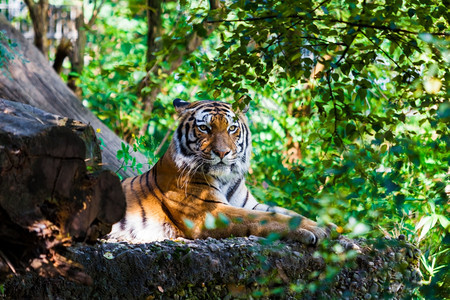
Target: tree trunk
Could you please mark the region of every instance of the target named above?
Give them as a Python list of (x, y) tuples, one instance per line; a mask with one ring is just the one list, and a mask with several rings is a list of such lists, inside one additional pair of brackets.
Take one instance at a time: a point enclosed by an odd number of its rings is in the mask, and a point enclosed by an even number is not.
[(34, 32), (34, 44), (41, 52), (47, 59), (48, 55), (48, 41), (47, 37), (48, 25), (48, 16), (49, 0), (40, 0), (36, 3), (32, 0), (24, 0), (29, 10), (30, 17), (32, 21)]
[(68, 39), (65, 37), (63, 37), (60, 42), (56, 50), (55, 57), (53, 64), (53, 69), (54, 69), (56, 73), (60, 74), (62, 70), (63, 63), (65, 58), (69, 56), (72, 50), (72, 42)]
[[(122, 164), (116, 159), (117, 151), (121, 149), (123, 141), (119, 138), (105, 125), (87, 109), (86, 109), (72, 91), (68, 88), (57, 74), (48, 63), (44, 56), (32, 45), (16, 30), (8, 23), (4, 16), (0, 14), (0, 30), (4, 31), (7, 37), (13, 40), (17, 45), (12, 52), (15, 53), (15, 58), (8, 63), (0, 72), (0, 97), (10, 100), (32, 105), (49, 112), (78, 120), (91, 125), (97, 132), (99, 138), (107, 146), (103, 147), (103, 164), (109, 169), (113, 171), (119, 171), (122, 176), (126, 177), (138, 175), (136, 171), (129, 168), (125, 170), (121, 168)], [(146, 169), (148, 166), (148, 161), (141, 153), (132, 153), (138, 163), (142, 163)]]
[[(112, 225), (120, 220), (125, 212), (126, 204), (118, 176), (111, 172), (101, 170), (101, 154), (100, 147), (93, 128), (80, 122), (50, 114), (25, 104), (0, 99), (0, 257), (9, 263), (11, 270), (23, 268), (29, 265), (42, 273), (51, 275), (62, 274), (70, 277), (69, 270), (73, 269), (70, 262), (58, 252), (63, 246), (70, 245), (73, 240), (93, 242), (110, 231)], [(78, 280), (85, 282), (90, 278), (80, 272)]]
[(146, 68), (148, 72), (151, 68), (150, 63), (155, 60), (154, 52), (157, 52), (161, 45), (156, 42), (156, 38), (161, 36), (161, 6), (162, 0), (147, 0), (147, 27), (148, 25), (147, 34), (147, 44), (146, 61), (147, 65)]
[[(86, 44), (87, 40), (86, 31), (86, 25), (84, 19), (84, 7), (77, 7), (77, 16), (75, 20), (75, 24), (78, 35), (72, 46), (72, 50), (69, 55), (69, 57), (71, 64), (71, 73), (81, 74), (83, 70), (84, 66), (84, 57)], [(81, 91), (78, 87), (76, 83), (78, 76), (69, 75), (68, 81), (68, 85), (77, 95), (81, 95)]]

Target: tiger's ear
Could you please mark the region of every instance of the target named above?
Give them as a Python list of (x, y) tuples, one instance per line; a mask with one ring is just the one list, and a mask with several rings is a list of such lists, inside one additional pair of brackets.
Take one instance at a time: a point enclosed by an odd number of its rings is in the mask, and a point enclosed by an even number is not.
[(173, 101), (173, 104), (177, 113), (182, 113), (190, 103), (181, 99), (177, 98)]

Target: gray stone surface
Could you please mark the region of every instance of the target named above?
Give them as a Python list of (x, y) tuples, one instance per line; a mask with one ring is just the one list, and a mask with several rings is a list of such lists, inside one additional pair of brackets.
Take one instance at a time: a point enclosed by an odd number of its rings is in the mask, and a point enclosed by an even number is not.
[[(416, 270), (418, 253), (413, 254), (414, 248), (402, 241), (393, 240), (371, 241), (355, 241), (362, 248), (357, 252), (353, 250), (345, 250), (346, 240), (331, 240), (316, 248), (289, 241), (277, 241), (271, 242), (263, 238), (251, 237), (244, 238), (168, 241), (156, 242), (148, 244), (102, 243), (94, 246), (78, 245), (70, 248), (67, 256), (83, 265), (85, 271), (92, 279), (92, 285), (82, 285), (61, 277), (43, 278), (32, 272), (8, 280), (5, 287), (7, 297), (16, 298), (25, 298), (30, 297), (62, 299), (74, 298), (81, 299), (217, 299), (256, 298), (271, 299), (275, 298), (294, 299), (402, 299), (411, 293), (421, 279)], [(402, 262), (398, 262), (390, 256), (399, 252), (403, 258)], [(397, 278), (396, 273), (409, 274), (407, 278)]]

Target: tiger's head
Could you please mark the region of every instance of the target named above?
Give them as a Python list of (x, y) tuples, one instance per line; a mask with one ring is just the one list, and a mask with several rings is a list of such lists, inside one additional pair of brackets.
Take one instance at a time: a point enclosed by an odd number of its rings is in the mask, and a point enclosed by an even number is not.
[(231, 105), (223, 102), (206, 100), (190, 103), (176, 98), (173, 102), (176, 110), (180, 117), (180, 122), (172, 140), (172, 158), (177, 166), (181, 170), (187, 170), (188, 174), (200, 172), (218, 179), (226, 180), (233, 177), (244, 175), (248, 170), (251, 151), (251, 138), (249, 128), (247, 124), (246, 118), (242, 112), (235, 113), (232, 109)]

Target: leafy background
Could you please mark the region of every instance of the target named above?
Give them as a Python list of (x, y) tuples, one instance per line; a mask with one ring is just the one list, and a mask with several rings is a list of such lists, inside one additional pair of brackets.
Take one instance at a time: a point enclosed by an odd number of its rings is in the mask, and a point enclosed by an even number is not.
[[(231, 102), (236, 106), (252, 105), (248, 115), (253, 136), (254, 155), (247, 181), (253, 193), (262, 201), (292, 209), (313, 219), (319, 216), (319, 222), (332, 222), (339, 225), (338, 230), (351, 236), (396, 238), (401, 234), (421, 249), (421, 271), (425, 280), (415, 295), (427, 299), (448, 297), (449, 233), (449, 139), (450, 109), (448, 88), (450, 53), (448, 3), (432, 0), (390, 1), (368, 0), (282, 1), (173, 1), (111, 0), (105, 2), (94, 25), (87, 33), (86, 64), (78, 79), (83, 103), (118, 134), (133, 144), (133, 149), (125, 147), (117, 154), (126, 167), (140, 168), (129, 161), (128, 151), (144, 151), (152, 164), (164, 153), (176, 124), (176, 115), (171, 103), (177, 97), (190, 101), (212, 99)], [(156, 4), (160, 14), (160, 31), (150, 51), (147, 37), (147, 7)], [(87, 16), (94, 5), (86, 0), (84, 4)], [(189, 49), (194, 39), (202, 40), (195, 49)], [(149, 101), (152, 91), (157, 91)]]

